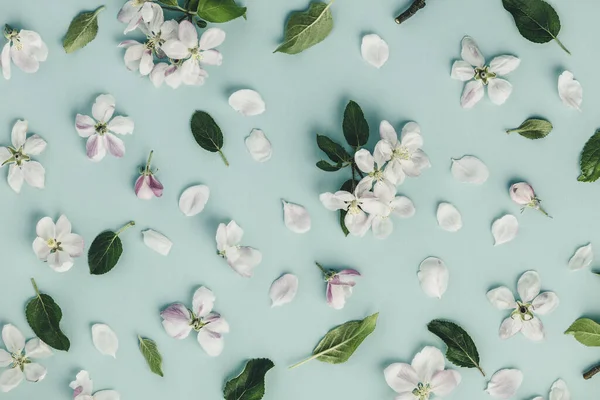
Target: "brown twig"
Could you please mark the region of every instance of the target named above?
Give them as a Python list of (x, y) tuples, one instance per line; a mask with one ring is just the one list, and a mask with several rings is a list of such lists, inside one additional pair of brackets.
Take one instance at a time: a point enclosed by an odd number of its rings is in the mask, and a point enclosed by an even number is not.
[(404, 22), (416, 14), (418, 11), (426, 6), (426, 0), (413, 0), (413, 2), (409, 8), (395, 18), (395, 23), (400, 24)]
[(583, 376), (584, 379), (587, 380), (591, 379), (593, 376), (600, 372), (600, 363), (584, 373)]

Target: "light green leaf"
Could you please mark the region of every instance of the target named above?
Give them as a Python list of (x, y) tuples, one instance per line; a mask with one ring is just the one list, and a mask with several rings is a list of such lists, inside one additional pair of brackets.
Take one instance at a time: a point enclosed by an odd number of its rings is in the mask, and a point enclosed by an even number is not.
[(307, 11), (300, 11), (292, 13), (286, 25), (283, 43), (273, 52), (282, 52), (288, 54), (297, 54), (323, 41), (330, 33), (333, 28), (333, 20), (330, 8), (332, 2), (327, 4), (322, 2), (312, 2)]
[(94, 275), (99, 275), (104, 274), (112, 270), (116, 265), (123, 251), (122, 243), (119, 237), (119, 234), (131, 226), (135, 225), (135, 222), (131, 221), (116, 232), (110, 231), (104, 231), (96, 237), (92, 243), (88, 252), (88, 261), (90, 273)]
[(442, 339), (447, 346), (446, 358), (455, 365), (468, 368), (477, 368), (485, 377), (485, 374), (479, 363), (480, 363), (479, 355), (476, 347), (473, 341), (466, 331), (458, 325), (449, 321), (439, 320), (432, 320), (428, 325), (428, 330)]
[(265, 393), (265, 377), (267, 372), (274, 367), (274, 363), (268, 359), (261, 358), (248, 361), (242, 373), (236, 377), (227, 382), (223, 392), (225, 400), (258, 400), (262, 399)]
[(102, 6), (94, 11), (81, 13), (73, 19), (70, 25), (63, 41), (63, 47), (67, 53), (71, 53), (84, 47), (93, 40), (95, 39), (98, 31), (98, 22), (97, 20), (98, 14), (106, 7)]
[(577, 180), (581, 182), (593, 182), (600, 178), (600, 130), (598, 130), (585, 144), (580, 157), (580, 165), (581, 173)]
[(196, 111), (193, 115), (190, 124), (192, 133), (197, 143), (204, 149), (210, 152), (218, 152), (226, 165), (230, 166), (224, 154), (221, 149), (222, 149), (224, 142), (223, 134), (220, 128), (211, 116), (207, 113), (203, 111)]
[(162, 357), (157, 347), (156, 343), (152, 340), (144, 338), (138, 336), (140, 350), (146, 361), (151, 371), (156, 374), (162, 377), (164, 376), (162, 369)]
[(574, 338), (582, 344), (589, 347), (600, 347), (600, 324), (599, 324), (592, 320), (587, 318), (582, 318), (575, 321), (565, 332), (565, 334), (569, 334), (574, 336)]
[(27, 321), (36, 336), (49, 346), (57, 350), (68, 351), (70, 348), (70, 341), (60, 329), (60, 322), (62, 318), (62, 311), (50, 295), (40, 293), (34, 279), (30, 279), (36, 292), (36, 297), (29, 301), (26, 306), (25, 312)]
[(361, 107), (355, 102), (350, 100), (345, 109), (343, 122), (342, 126), (344, 135), (348, 144), (356, 148), (364, 145), (368, 142), (369, 134), (369, 127)]
[(317, 135), (317, 143), (319, 148), (335, 163), (341, 163), (348, 162), (352, 161), (352, 156), (340, 145), (332, 140), (328, 137), (323, 135)]
[(538, 139), (546, 137), (550, 133), (553, 128), (552, 124), (549, 121), (541, 119), (532, 118), (525, 121), (517, 128), (506, 130), (507, 134), (513, 133), (517, 133), (522, 136), (529, 139)]
[(247, 8), (237, 5), (234, 0), (200, 0), (197, 10), (197, 15), (201, 18), (209, 22), (218, 23), (228, 22), (229, 21), (246, 15)]

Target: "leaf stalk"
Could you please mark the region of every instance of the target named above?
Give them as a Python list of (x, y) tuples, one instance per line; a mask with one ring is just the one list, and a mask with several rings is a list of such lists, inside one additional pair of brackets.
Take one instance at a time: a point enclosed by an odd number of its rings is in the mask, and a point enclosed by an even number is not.
[(220, 149), (218, 152), (221, 157), (221, 158), (227, 167), (229, 166), (229, 163), (226, 157), (222, 151)]
[(37, 285), (34, 279), (35, 278), (31, 278), (31, 282), (33, 287), (35, 291), (37, 296), (39, 297), (40, 295), (40, 293)]
[(133, 221), (131, 221), (129, 222), (118, 230), (116, 233), (116, 236), (119, 236), (120, 234), (121, 233), (127, 229), (135, 225), (135, 222)]

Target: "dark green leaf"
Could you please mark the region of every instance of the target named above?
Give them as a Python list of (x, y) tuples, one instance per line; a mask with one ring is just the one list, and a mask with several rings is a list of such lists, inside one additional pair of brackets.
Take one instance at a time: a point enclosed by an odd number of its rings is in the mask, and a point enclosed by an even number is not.
[(503, 6), (513, 17), (517, 27), (522, 36), (528, 40), (535, 43), (546, 43), (554, 39), (563, 50), (570, 54), (570, 53), (560, 41), (557, 37), (561, 28), (560, 19), (553, 7), (543, 0), (503, 0)]
[(507, 134), (513, 133), (517, 133), (522, 136), (529, 139), (538, 139), (546, 137), (550, 133), (553, 128), (552, 124), (548, 121), (541, 119), (537, 119), (533, 118), (525, 121), (517, 128), (507, 130)]
[(330, 172), (334, 172), (340, 170), (343, 166), (339, 164), (333, 165), (323, 160), (319, 160), (316, 164), (317, 167), (324, 171)]
[(447, 346), (446, 358), (452, 363), (460, 367), (473, 368), (477, 368), (485, 377), (485, 374), (479, 364), (479, 355), (476, 347), (473, 341), (466, 331), (456, 324), (448, 321), (440, 320), (433, 320), (428, 325), (428, 330), (442, 339)]
[(265, 376), (268, 371), (274, 367), (274, 363), (268, 359), (261, 358), (248, 361), (242, 373), (236, 377), (227, 382), (223, 392), (225, 400), (259, 400), (263, 398), (265, 391)]
[(600, 325), (594, 321), (586, 318), (582, 318), (575, 321), (565, 332), (565, 334), (570, 334), (574, 336), (574, 338), (582, 344), (589, 347), (600, 347)]
[(292, 13), (286, 25), (283, 43), (273, 52), (281, 52), (289, 54), (297, 54), (323, 41), (330, 33), (333, 28), (333, 19), (330, 9), (331, 3), (316, 2), (312, 2), (307, 11), (300, 11)]
[(600, 178), (600, 130), (598, 130), (586, 143), (581, 154), (580, 163), (581, 174), (578, 178), (578, 181), (583, 182), (593, 182)]
[(25, 312), (27, 321), (34, 333), (39, 338), (49, 346), (57, 350), (68, 351), (70, 348), (70, 341), (61, 330), (59, 325), (62, 318), (62, 312), (60, 308), (49, 295), (40, 293), (34, 280), (32, 278), (32, 283), (36, 292), (36, 297), (29, 301), (26, 306)]
[(138, 336), (140, 350), (146, 361), (151, 371), (152, 372), (162, 377), (163, 377), (162, 364), (162, 357), (159, 351), (155, 342), (149, 339), (141, 338), (143, 337)]
[[(354, 189), (355, 189), (358, 183), (356, 180), (352, 179), (345, 181), (344, 183), (341, 187), (340, 190), (345, 191), (352, 193), (354, 193)], [(345, 223), (345, 217), (348, 211), (344, 210), (340, 210), (340, 226), (343, 232), (346, 237), (349, 235), (349, 231)]]
[(356, 102), (350, 101), (346, 107), (344, 114), (343, 125), (343, 130), (346, 140), (350, 146), (357, 147), (363, 146), (367, 143), (369, 136), (369, 127), (362, 110)]
[(179, 0), (158, 0), (158, 2), (169, 6), (179, 6), (178, 1)]
[(104, 231), (95, 238), (90, 247), (88, 253), (88, 261), (90, 273), (94, 275), (99, 275), (104, 274), (110, 271), (116, 266), (123, 251), (122, 243), (118, 235), (124, 230), (136, 224), (132, 221), (116, 232), (110, 231)]
[(105, 7), (103, 6), (94, 11), (81, 13), (73, 19), (70, 25), (63, 41), (63, 47), (67, 53), (71, 53), (82, 48), (92, 41), (96, 37), (98, 30), (98, 23), (97, 19), (98, 15)]
[(331, 364), (337, 364), (346, 362), (353, 354), (363, 341), (375, 330), (378, 317), (378, 312), (359, 321), (349, 321), (329, 331), (315, 348), (311, 357), (294, 365), (289, 368), (294, 368), (314, 359)]
[(328, 137), (323, 135), (317, 135), (317, 143), (319, 148), (335, 163), (341, 163), (348, 162), (352, 161), (352, 156), (340, 145), (332, 140)]
[(209, 114), (203, 111), (196, 111), (193, 115), (191, 121), (191, 130), (196, 141), (202, 148), (210, 152), (218, 152), (226, 165), (228, 166), (229, 164), (222, 151), (224, 140), (222, 132), (220, 128)]
[(240, 17), (245, 16), (247, 8), (237, 5), (234, 0), (200, 0), (197, 10), (197, 15), (201, 18), (209, 22), (218, 23), (228, 22), (229, 21)]

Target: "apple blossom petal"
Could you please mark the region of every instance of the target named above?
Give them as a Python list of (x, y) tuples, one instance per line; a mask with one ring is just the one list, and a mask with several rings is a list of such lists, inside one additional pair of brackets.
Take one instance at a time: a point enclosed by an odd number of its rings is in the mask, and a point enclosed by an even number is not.
[(487, 292), (487, 297), (491, 304), (498, 309), (502, 310), (511, 309), (515, 309), (517, 306), (515, 299), (512, 292), (506, 287), (502, 286), (491, 290)]
[(531, 320), (523, 321), (523, 326), (521, 330), (524, 336), (533, 341), (540, 341), (544, 339), (545, 335), (544, 327), (540, 319), (534, 316)]
[(164, 187), (160, 181), (152, 174), (150, 174), (148, 178), (149, 184), (149, 186), (154, 196), (158, 197), (162, 197)]
[(4, 392), (8, 392), (17, 387), (22, 381), (24, 377), (24, 373), (18, 368), (12, 368), (4, 371), (0, 376), (0, 391)]
[(517, 290), (522, 301), (526, 303), (530, 303), (540, 293), (541, 285), (541, 280), (539, 275), (536, 271), (530, 270), (532, 271), (527, 271), (519, 278), (517, 286)]
[(2, 68), (2, 72), (5, 79), (8, 80), (11, 78), (11, 64), (10, 51), (11, 43), (9, 42), (4, 45), (2, 52), (0, 56), (0, 65)]
[(144, 244), (151, 249), (164, 256), (168, 255), (172, 247), (172, 242), (165, 236), (160, 233), (155, 231), (151, 229), (148, 229), (142, 232)]
[(223, 43), (226, 37), (226, 33), (222, 29), (216, 28), (208, 28), (202, 35), (199, 42), (199, 49), (205, 51), (217, 47)]
[(373, 220), (371, 226), (373, 233), (374, 237), (378, 239), (384, 239), (388, 237), (393, 231), (393, 223), (389, 217), (376, 216)]
[(43, 359), (49, 357), (53, 355), (51, 348), (41, 340), (38, 338), (33, 338), (26, 342), (25, 349), (25, 357), (33, 359)]
[(203, 349), (209, 356), (214, 357), (219, 356), (222, 352), (224, 348), (224, 340), (222, 334), (212, 331), (208, 327), (204, 327), (198, 332), (197, 339), (199, 343)]
[(427, 296), (440, 299), (446, 291), (449, 283), (449, 271), (443, 260), (435, 257), (429, 257), (422, 261), (419, 267), (419, 271), (417, 275), (422, 289)]
[(370, 34), (363, 36), (361, 46), (361, 54), (363, 59), (371, 65), (379, 69), (386, 63), (389, 57), (389, 47), (385, 41), (377, 34)]
[(196, 290), (193, 296), (193, 305), (192, 309), (195, 314), (200, 317), (203, 317), (207, 315), (212, 311), (216, 297), (213, 292), (209, 289), (205, 287), (201, 287)]
[(265, 112), (266, 106), (264, 101), (259, 93), (253, 90), (247, 89), (243, 89), (235, 92), (230, 96), (228, 101), (230, 106), (236, 111), (245, 116), (252, 116), (259, 115)]
[(512, 185), (509, 189), (509, 193), (511, 198), (516, 204), (526, 206), (535, 199), (535, 193), (532, 186), (527, 183), (523, 182), (519, 182)]
[(219, 333), (228, 333), (230, 330), (229, 324), (227, 322), (219, 313), (210, 312), (203, 320), (207, 325), (211, 331)]
[(395, 397), (394, 400), (420, 400), (419, 398), (415, 396), (412, 392), (405, 392)]
[(226, 229), (227, 237), (227, 246), (236, 246), (241, 242), (244, 232), (240, 226), (236, 222), (232, 220), (227, 225), (227, 231)]
[(544, 292), (535, 297), (532, 303), (533, 310), (536, 314), (543, 315), (548, 314), (554, 311), (558, 307), (559, 303), (559, 299), (557, 295), (553, 292)]
[(12, 364), (13, 359), (11, 353), (9, 353), (5, 350), (4, 349), (0, 349), (0, 367), (7, 367)]
[(46, 241), (57, 238), (56, 231), (56, 226), (51, 217), (44, 217), (40, 219), (36, 225), (36, 235)]
[(198, 38), (198, 34), (195, 26), (190, 21), (184, 20), (179, 25), (179, 30), (178, 35), (179, 39), (183, 45), (190, 49), (197, 47), (199, 43)]
[(69, 387), (77, 392), (78, 391), (80, 395), (84, 396), (89, 395), (91, 396), (93, 388), (93, 383), (89, 376), (88, 372), (82, 369), (76, 376), (76, 380), (69, 383)]
[(46, 261), (48, 256), (50, 255), (51, 249), (45, 240), (39, 237), (37, 237), (34, 241), (32, 246), (35, 254), (40, 260)]
[(7, 350), (11, 353), (18, 353), (20, 354), (25, 347), (25, 339), (23, 335), (20, 330), (11, 324), (7, 324), (3, 326), (2, 333), (2, 339)]
[(437, 220), (440, 227), (445, 230), (451, 232), (456, 232), (461, 229), (463, 225), (462, 221), (462, 217), (460, 213), (455, 206), (449, 203), (442, 202), (438, 205), (437, 214)]
[(272, 147), (270, 142), (262, 130), (257, 129), (253, 129), (250, 134), (245, 140), (246, 146), (250, 154), (255, 161), (262, 162), (266, 162), (271, 158), (272, 154)]
[(84, 241), (81, 236), (76, 234), (70, 233), (71, 234), (64, 235), (61, 240), (61, 245), (62, 249), (66, 252), (72, 257), (79, 257), (83, 254), (84, 246)]
[(439, 371), (434, 374), (430, 383), (431, 385), (431, 391), (437, 396), (446, 396), (450, 394), (460, 383), (462, 378), (460, 374), (456, 371), (452, 370), (442, 370), (444, 371)]
[(477, 157), (465, 155), (459, 159), (452, 159), (451, 171), (454, 178), (460, 182), (465, 183), (470, 183), (479, 185), (484, 183), (489, 177), (489, 168), (479, 159)]
[(327, 286), (327, 299), (328, 305), (337, 310), (344, 308), (347, 298), (351, 297), (352, 291), (352, 286), (344, 284), (336, 283), (329, 282)]
[(412, 396), (412, 392), (417, 386), (420, 381), (416, 371), (411, 365), (404, 363), (394, 363), (385, 368), (384, 375), (386, 382), (394, 391), (400, 394), (409, 392)]
[(161, 50), (170, 58), (179, 60), (185, 59), (190, 56), (189, 48), (184, 44), (180, 41), (176, 39), (169, 39), (161, 46)]
[(518, 68), (521, 62), (519, 58), (512, 56), (508, 55), (504, 55), (493, 58), (490, 63), (490, 71), (500, 76), (506, 75)]
[(502, 323), (499, 330), (499, 337), (502, 339), (506, 339), (511, 337), (522, 330), (523, 326), (523, 320), (519, 317), (511, 318), (513, 317), (507, 317)]
[(77, 131), (80, 136), (86, 138), (95, 133), (95, 129), (96, 121), (90, 117), (85, 115), (77, 114), (76, 117), (75, 126)]
[(8, 149), (7, 147), (0, 147), (0, 167), (5, 165), (5, 164), (8, 160), (12, 158), (12, 154)]
[(101, 354), (111, 356), (116, 359), (116, 354), (118, 350), (119, 344), (118, 338), (116, 334), (108, 325), (104, 324), (94, 324), (92, 327), (92, 335), (93, 343), (95, 347)]
[(179, 201), (179, 208), (183, 214), (189, 217), (196, 215), (203, 211), (210, 196), (210, 190), (208, 186), (204, 185), (196, 185), (187, 188), (181, 195)]
[(125, 29), (124, 30), (124, 34), (128, 34), (128, 33), (133, 31), (136, 30), (143, 21), (143, 18), (139, 12), (134, 15), (134, 16), (129, 22)]
[(285, 274), (273, 282), (271, 286), (269, 291), (269, 295), (271, 300), (271, 307), (277, 307), (289, 303), (293, 300), (296, 295), (298, 288), (298, 280), (297, 276), (290, 274)]
[(112, 118), (115, 108), (116, 103), (115, 98), (111, 95), (108, 94), (98, 95), (92, 107), (92, 114), (95, 119), (100, 122), (108, 122)]
[(141, 43), (135, 40), (126, 40), (121, 42), (116, 46), (119, 48), (124, 48), (126, 49), (132, 46), (137, 45), (141, 45)]
[(145, 51), (145, 46), (142, 44), (139, 44), (128, 47), (124, 55), (124, 61), (127, 68), (131, 71), (136, 71), (140, 69), (141, 63), (142, 58)]
[(559, 76), (558, 83), (558, 88), (559, 96), (564, 104), (568, 107), (576, 109), (581, 111), (582, 97), (583, 93), (581, 84), (576, 80), (574, 78), (573, 74), (569, 71), (565, 71)]
[(106, 149), (105, 140), (104, 136), (102, 136), (95, 134), (89, 137), (86, 143), (86, 154), (88, 158), (92, 161), (97, 162), (101, 160), (105, 157), (106, 153)]
[(503, 369), (498, 371), (493, 375), (488, 383), (486, 390), (485, 390), (491, 397), (499, 399), (508, 399), (514, 396), (520, 387), (523, 381), (523, 374), (520, 370), (514, 369)]
[(161, 87), (165, 80), (165, 73), (168, 67), (170, 66), (166, 63), (162, 62), (161, 63), (155, 64), (150, 74), (150, 79), (154, 86), (157, 87)]
[(157, 18), (164, 22), (164, 18), (162, 9), (159, 5), (154, 3), (150, 1), (146, 1), (142, 6), (140, 12), (142, 19), (145, 23), (150, 24), (153, 20)]
[(128, 23), (139, 11), (141, 7), (136, 4), (133, 0), (130, 0), (125, 3), (120, 10), (117, 16), (118, 21), (124, 23)]
[(200, 62), (202, 65), (206, 65), (219, 66), (222, 64), (223, 58), (222, 54), (219, 51), (215, 50), (206, 50), (201, 53), (201, 58)]
[(180, 68), (182, 80), (184, 84), (194, 86), (199, 86), (204, 84), (204, 80), (208, 75), (200, 66), (198, 60), (190, 58), (183, 63)]
[(566, 383), (561, 379), (556, 380), (551, 387), (550, 395), (549, 396), (549, 400), (571, 400), (571, 395)]
[(24, 180), (24, 174), (22, 168), (14, 164), (10, 164), (9, 168), (7, 180), (9, 185), (16, 193), (20, 193)]
[(482, 99), (484, 95), (484, 87), (482, 82), (477, 80), (468, 82), (465, 86), (461, 98), (461, 107), (466, 109), (470, 109)]
[(593, 253), (592, 244), (590, 243), (577, 249), (576, 251), (569, 261), (568, 266), (569, 270), (573, 271), (577, 271), (590, 266), (593, 260)]
[(462, 60), (458, 60), (453, 63), (451, 71), (451, 78), (462, 81), (468, 81), (474, 78), (475, 74), (475, 71), (472, 65), (467, 62)]
[(367, 215), (364, 211), (361, 211), (357, 214), (355, 214), (348, 212), (344, 218), (344, 222), (349, 232), (354, 236), (360, 237), (364, 236), (371, 226), (374, 218)]
[(38, 155), (42, 153), (46, 147), (47, 143), (44, 139), (37, 135), (33, 135), (28, 138), (25, 141), (23, 148), (24, 153), (30, 155)]
[(134, 130), (134, 123), (132, 119), (128, 117), (118, 116), (110, 121), (107, 126), (108, 130), (114, 133), (122, 135), (128, 134), (132, 134)]
[(41, 189), (45, 187), (45, 170), (43, 166), (39, 162), (35, 161), (29, 161), (24, 163), (22, 167), (23, 175), (24, 179), (30, 186)]
[(512, 241), (516, 236), (518, 232), (518, 222), (515, 216), (507, 214), (493, 222), (491, 230), (495, 241), (494, 246), (496, 246)]
[(320, 194), (319, 198), (324, 207), (331, 211), (344, 210), (348, 209), (348, 204), (338, 196), (333, 193), (327, 192)]
[(107, 132), (104, 136), (106, 140), (107, 150), (114, 156), (119, 158), (123, 157), (125, 153), (125, 149), (124, 142), (119, 138), (112, 134)]
[(365, 173), (370, 173), (374, 171), (375, 163), (374, 158), (368, 150), (364, 149), (359, 149), (355, 154), (354, 158), (357, 165), (360, 170)]
[(466, 35), (462, 40), (461, 44), (462, 44), (461, 56), (463, 60), (469, 63), (475, 67), (483, 67), (485, 60), (473, 38)]
[(141, 57), (139, 67), (140, 75), (145, 76), (149, 75), (152, 70), (154, 66), (154, 57), (151, 49), (145, 49)]
[(395, 146), (398, 142), (398, 136), (395, 130), (391, 124), (387, 120), (383, 120), (380, 124), (379, 130), (381, 139), (387, 141), (391, 146)]
[(95, 393), (93, 397), (93, 400), (120, 400), (120, 395), (117, 391), (111, 390), (103, 390)]
[(245, 246), (243, 246), (238, 249), (238, 256), (233, 260), (228, 259), (229, 265), (239, 274), (244, 277), (251, 277), (253, 273), (254, 268), (262, 261), (262, 254), (257, 250), (253, 248)]
[(359, 202), (361, 209), (368, 214), (372, 214), (380, 216), (387, 216), (391, 213), (389, 206), (379, 200), (375, 198), (362, 198)]
[(393, 152), (393, 148), (387, 140), (381, 139), (377, 143), (373, 152), (373, 155), (376, 160), (378, 160), (378, 164), (380, 165), (388, 161), (392, 158)]
[(67, 252), (63, 251), (55, 251), (48, 256), (47, 261), (48, 266), (56, 272), (61, 272), (59, 273), (65, 272), (71, 269), (74, 264), (72, 258)]
[(496, 79), (491, 79), (488, 85), (488, 94), (490, 99), (494, 104), (499, 105), (503, 105), (512, 92), (513, 88), (511, 83), (503, 79), (495, 78)]
[(149, 176), (145, 175), (142, 175), (137, 178), (134, 188), (134, 191), (137, 197), (144, 200), (149, 200), (154, 197), (154, 193), (150, 187), (149, 180)]
[(402, 218), (407, 218), (411, 217), (416, 214), (416, 210), (414, 204), (410, 198), (403, 196), (397, 196), (390, 202), (390, 206), (392, 209), (392, 213)]
[(72, 229), (71, 223), (70, 222), (67, 217), (63, 214), (58, 219), (55, 226), (55, 237), (57, 240), (62, 242), (62, 239), (67, 235), (71, 233)]
[(25, 143), (28, 129), (28, 122), (25, 120), (18, 120), (14, 125), (12, 129), (11, 136), (13, 147), (17, 149), (21, 148)]
[(183, 304), (176, 303), (170, 305), (164, 310), (160, 314), (163, 319), (162, 324), (168, 335), (177, 339), (183, 339), (188, 336), (192, 329), (190, 324), (192, 320), (192, 316), (190, 312)]
[(39, 67), (39, 61), (29, 52), (24, 49), (20, 50), (17, 49), (16, 46), (12, 46), (10, 51), (11, 57), (16, 66), (26, 73), (34, 73), (38, 71)]
[(436, 372), (444, 370), (445, 363), (443, 354), (438, 348), (431, 346), (426, 346), (418, 353), (414, 357), (411, 363), (412, 366), (415, 370), (421, 382), (431, 382), (432, 378)]
[(285, 202), (287, 201), (282, 200), (284, 213), (284, 222), (286, 227), (293, 232), (298, 233), (305, 233), (309, 231), (311, 227), (311, 219), (309, 214), (307, 210), (302, 206), (296, 204)]

